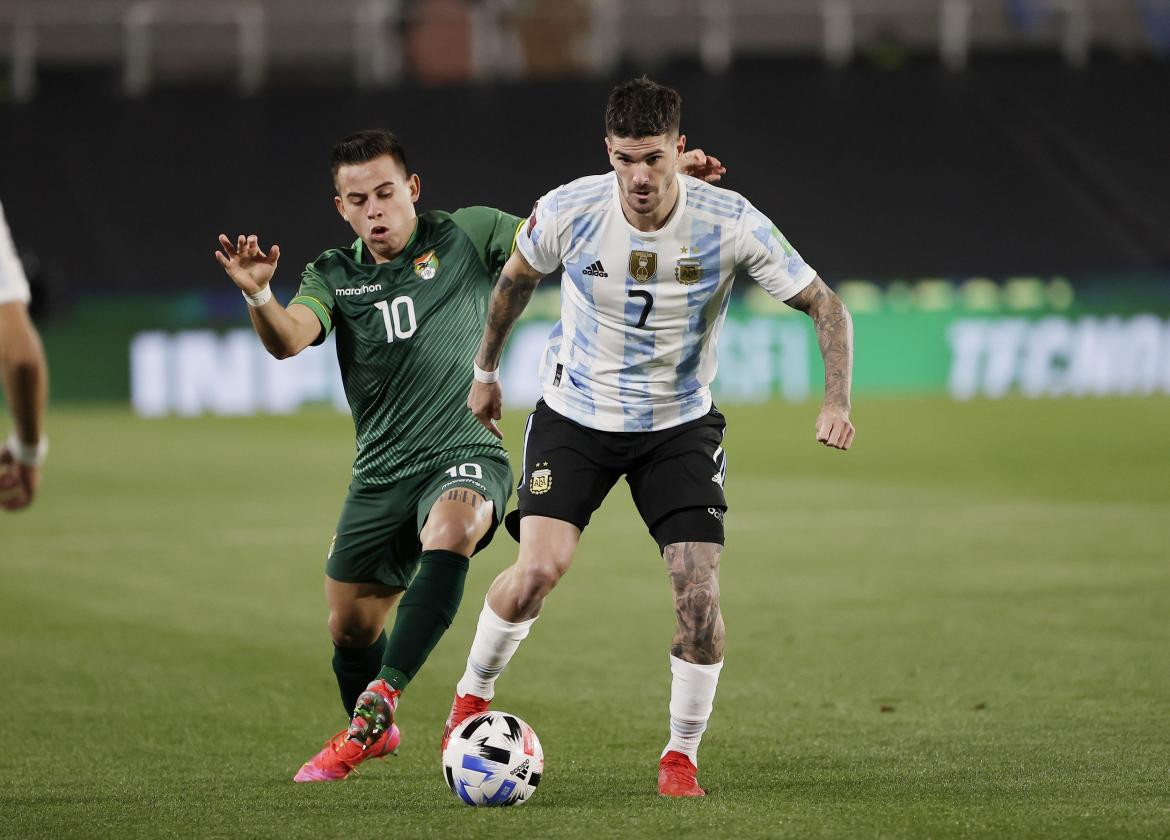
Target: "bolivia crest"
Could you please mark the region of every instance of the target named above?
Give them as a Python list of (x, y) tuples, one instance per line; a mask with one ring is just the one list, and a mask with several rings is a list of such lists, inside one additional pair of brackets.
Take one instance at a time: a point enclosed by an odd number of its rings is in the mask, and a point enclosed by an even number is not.
[(413, 268), (416, 274), (423, 280), (431, 280), (436, 276), (439, 265), (439, 260), (434, 250), (430, 250), (421, 256), (416, 258), (413, 263)]

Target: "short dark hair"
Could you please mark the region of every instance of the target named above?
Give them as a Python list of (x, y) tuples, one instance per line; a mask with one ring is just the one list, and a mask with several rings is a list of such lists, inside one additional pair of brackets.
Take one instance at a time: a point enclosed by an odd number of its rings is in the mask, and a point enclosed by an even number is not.
[(332, 175), (335, 181), (340, 168), (345, 165), (364, 163), (385, 155), (392, 157), (400, 163), (404, 172), (409, 176), (410, 172), (403, 145), (393, 133), (385, 129), (372, 129), (358, 132), (343, 138), (334, 145), (330, 158)]
[(678, 133), (681, 113), (681, 96), (676, 90), (653, 81), (644, 75), (616, 86), (609, 96), (605, 117), (606, 135), (621, 137), (639, 138)]

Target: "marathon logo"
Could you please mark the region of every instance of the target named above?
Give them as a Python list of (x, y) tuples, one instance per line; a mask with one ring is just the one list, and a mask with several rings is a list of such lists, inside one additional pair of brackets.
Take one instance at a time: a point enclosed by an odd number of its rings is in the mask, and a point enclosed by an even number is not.
[(365, 285), (355, 288), (341, 288), (335, 289), (335, 295), (348, 297), (361, 295), (369, 293), (381, 291), (383, 286), (379, 283), (371, 285)]
[(470, 478), (464, 477), (453, 481), (445, 482), (440, 488), (440, 493), (450, 488), (457, 487), (464, 487), (471, 485), (478, 489), (482, 494), (487, 495), (487, 486), (480, 482)]

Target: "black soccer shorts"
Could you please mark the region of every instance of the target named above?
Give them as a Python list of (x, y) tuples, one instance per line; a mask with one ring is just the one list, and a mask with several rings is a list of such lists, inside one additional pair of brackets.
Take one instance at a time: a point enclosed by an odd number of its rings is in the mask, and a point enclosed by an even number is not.
[[(519, 519), (530, 514), (565, 520), (583, 530), (619, 477), (624, 474), (641, 517), (662, 548), (665, 544), (655, 530), (669, 518), (670, 542), (698, 541), (723, 543), (723, 516), (727, 507), (724, 488), (728, 460), (722, 446), (726, 427), (725, 418), (714, 406), (707, 415), (672, 428), (647, 432), (612, 432), (590, 429), (551, 410), (542, 399), (530, 416), (525, 431), (522, 474), (518, 487), (518, 508), (505, 519), (509, 534), (519, 540)], [(676, 512), (694, 510), (695, 516), (669, 516)]]

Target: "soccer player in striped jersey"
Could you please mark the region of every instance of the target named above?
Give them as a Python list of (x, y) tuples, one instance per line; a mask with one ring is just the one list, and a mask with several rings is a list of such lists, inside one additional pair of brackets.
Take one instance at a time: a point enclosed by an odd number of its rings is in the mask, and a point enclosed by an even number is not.
[(488, 707), (495, 682), (540, 613), (544, 600), (570, 565), (585, 526), (618, 478), (625, 475), (637, 508), (661, 550), (674, 591), (677, 626), (669, 654), (672, 679), (669, 740), (659, 760), (659, 794), (692, 798), (706, 794), (697, 782), (698, 746), (711, 712), (724, 652), (724, 625), (719, 602), (719, 567), (723, 549), (727, 456), (722, 447), (725, 420), (712, 403), (709, 386), (716, 372), (716, 345), (737, 270), (742, 269), (774, 297), (811, 316), (826, 367), (825, 401), (815, 424), (818, 442), (846, 451), (855, 437), (849, 416), (853, 326), (845, 306), (792, 247), (772, 221), (740, 195), (676, 173), (675, 163), (686, 148), (679, 130), (681, 100), (677, 92), (642, 77), (615, 88), (606, 111), (606, 147), (615, 173), (586, 177), (552, 190), (538, 201), (492, 294), (467, 404), (482, 424), (493, 430), (502, 405), (497, 369), (506, 338), (540, 278), (561, 265), (561, 318), (552, 330), (540, 369), (543, 395), (526, 427), (518, 509), (506, 522), (521, 544), (517, 562), (498, 576), (489, 590), (444, 736), (465, 717)]
[(48, 388), (48, 369), (39, 335), (29, 316), (27, 307), (31, 297), (28, 282), (13, 243), (3, 212), (0, 206), (0, 384), (12, 415), (13, 427), (6, 441), (0, 445), (0, 508), (12, 511), (27, 508), (32, 502), (38, 488), (40, 469), (47, 454), (48, 444), (44, 429), (44, 419)]
[[(216, 258), (245, 297), (254, 328), (271, 355), (287, 359), (336, 331), (336, 350), (358, 442), (353, 477), (326, 562), (326, 595), (334, 649), (333, 665), (350, 725), (330, 739), (294, 776), (300, 782), (344, 780), (361, 761), (394, 752), (401, 738), (394, 716), (400, 696), (453, 619), (461, 599), (470, 557), (487, 545), (502, 518), (513, 478), (505, 449), (464, 408), (469, 364), (478, 346), (491, 287), (512, 250), (521, 218), (488, 207), (415, 214), (421, 180), (407, 167), (405, 150), (392, 133), (377, 129), (346, 137), (332, 149), (336, 209), (359, 237), (350, 247), (328, 250), (304, 270), (298, 294), (284, 308), (268, 288), (280, 256), (277, 245), (264, 252), (255, 236), (221, 237)], [(679, 164), (707, 178), (718, 179), (722, 169), (717, 159), (696, 153)], [(394, 604), (398, 605), (389, 639), (383, 627)]]

